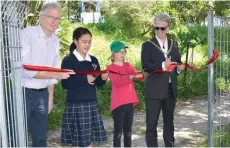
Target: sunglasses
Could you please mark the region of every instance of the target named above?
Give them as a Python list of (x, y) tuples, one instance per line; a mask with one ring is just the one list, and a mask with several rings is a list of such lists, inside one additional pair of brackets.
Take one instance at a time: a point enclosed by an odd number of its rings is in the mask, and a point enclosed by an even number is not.
[(161, 29), (162, 31), (166, 30), (167, 27), (155, 27), (154, 26), (155, 30), (157, 30)]

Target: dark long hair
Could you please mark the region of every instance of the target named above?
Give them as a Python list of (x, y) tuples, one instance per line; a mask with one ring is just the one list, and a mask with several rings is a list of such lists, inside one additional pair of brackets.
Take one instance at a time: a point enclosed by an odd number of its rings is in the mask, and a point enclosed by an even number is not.
[[(89, 34), (92, 38), (92, 35), (90, 31), (86, 28), (80, 27), (76, 28), (73, 32), (73, 39), (74, 41), (74, 39), (78, 41), (80, 37), (86, 34)], [(73, 42), (72, 42), (70, 46), (70, 53), (72, 53), (76, 48), (76, 44)]]

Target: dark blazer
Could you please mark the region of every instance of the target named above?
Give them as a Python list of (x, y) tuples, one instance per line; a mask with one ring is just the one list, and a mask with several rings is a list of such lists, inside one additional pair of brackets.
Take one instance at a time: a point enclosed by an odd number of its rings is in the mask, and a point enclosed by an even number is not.
[[(169, 97), (168, 96), (169, 76), (171, 77), (171, 83), (173, 91), (174, 97), (177, 98), (177, 77), (178, 73), (176, 67), (172, 72), (168, 73), (160, 73), (154, 72), (153, 74), (152, 72), (158, 69), (162, 69), (162, 62), (166, 60), (165, 59), (163, 52), (162, 52), (155, 46), (151, 43), (151, 42), (147, 41), (142, 44), (141, 58), (142, 66), (143, 70), (148, 73), (152, 73), (151, 75), (147, 76), (145, 84), (144, 93), (145, 98), (161, 99)], [(175, 61), (182, 64), (181, 59), (179, 52), (178, 43), (168, 38), (168, 48), (169, 50), (172, 42), (172, 47), (169, 56), (171, 56), (171, 61)], [(160, 46), (155, 36), (150, 41), (154, 42), (160, 49)]]

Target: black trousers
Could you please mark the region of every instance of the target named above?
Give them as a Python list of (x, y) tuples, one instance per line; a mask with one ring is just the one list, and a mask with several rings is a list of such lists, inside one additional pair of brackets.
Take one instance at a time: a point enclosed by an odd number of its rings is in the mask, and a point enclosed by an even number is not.
[(122, 131), (123, 129), (124, 137), (124, 147), (131, 147), (132, 129), (132, 124), (133, 120), (134, 110), (133, 104), (125, 104), (113, 110), (112, 113), (113, 118), (114, 122), (114, 126), (113, 141), (113, 146), (116, 147), (121, 147), (121, 141)]
[(173, 147), (175, 139), (174, 138), (174, 121), (173, 123), (174, 117), (174, 113), (176, 101), (176, 98), (174, 97), (171, 85), (170, 83), (168, 90), (169, 89), (167, 98), (160, 98), (158, 99), (146, 98), (145, 102), (146, 104), (146, 143), (148, 147), (158, 147), (157, 136), (157, 127), (160, 111), (162, 108), (163, 118), (163, 123), (164, 121), (163, 130), (163, 134), (164, 142), (166, 147)]

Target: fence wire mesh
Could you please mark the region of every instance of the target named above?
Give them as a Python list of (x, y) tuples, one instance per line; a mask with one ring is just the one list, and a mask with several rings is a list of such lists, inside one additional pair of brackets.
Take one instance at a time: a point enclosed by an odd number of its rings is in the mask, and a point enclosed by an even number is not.
[(230, 53), (230, 18), (222, 17), (218, 16), (214, 16), (211, 23), (213, 23), (213, 28), (214, 32), (213, 39), (214, 48), (217, 49), (220, 55), (217, 61), (214, 65), (213, 70), (214, 74), (213, 76), (214, 84), (213, 82), (214, 88), (214, 98), (212, 102), (213, 112), (213, 125), (212, 131), (213, 137), (213, 146), (218, 147), (229, 147), (230, 145), (230, 127), (229, 125), (230, 121), (229, 116), (230, 118), (230, 83), (229, 85), (230, 79), (230, 57), (229, 59)]
[(26, 146), (27, 142), (26, 129), (25, 103), (23, 97), (23, 91), (21, 85), (21, 53), (20, 38), (19, 31), (22, 26), (25, 17), (25, 13), (27, 10), (26, 6), (20, 1), (0, 1), (0, 54), (0, 114), (1, 118), (0, 127), (0, 132), (1, 146), (6, 147), (17, 147)]

